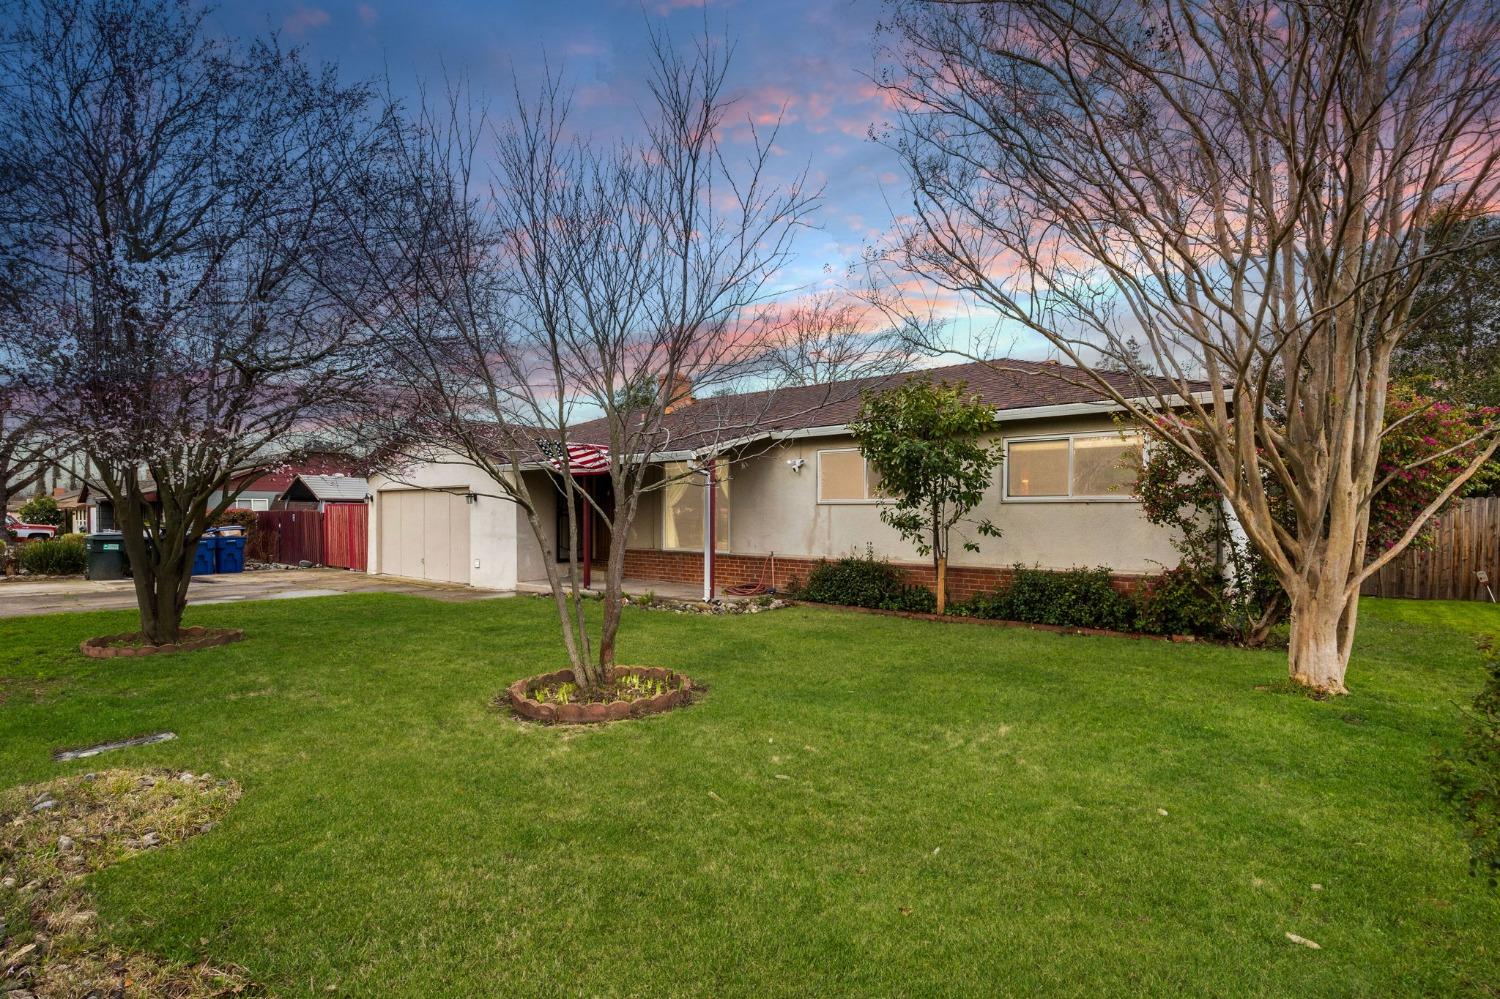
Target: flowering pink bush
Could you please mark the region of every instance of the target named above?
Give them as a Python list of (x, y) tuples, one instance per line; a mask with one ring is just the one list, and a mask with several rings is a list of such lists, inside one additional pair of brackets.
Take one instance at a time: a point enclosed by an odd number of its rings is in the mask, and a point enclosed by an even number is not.
[[(1417, 516), (1474, 460), (1486, 442), (1475, 439), (1500, 421), (1500, 408), (1475, 406), (1435, 400), (1406, 389), (1393, 389), (1386, 411), (1386, 425), (1389, 430), (1382, 443), (1376, 484), (1385, 483), (1373, 497), (1367, 545), (1371, 554), (1384, 551), (1396, 544)], [(1464, 495), (1500, 482), (1500, 463), (1491, 460), (1469, 484), (1455, 493), (1449, 507)], [(1433, 531), (1425, 529), (1412, 541), (1412, 547), (1431, 546)]]

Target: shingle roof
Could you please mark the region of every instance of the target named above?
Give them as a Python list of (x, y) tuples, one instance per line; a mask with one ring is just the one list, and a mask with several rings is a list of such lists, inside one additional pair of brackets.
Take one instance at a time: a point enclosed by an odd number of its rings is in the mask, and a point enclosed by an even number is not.
[[(702, 399), (662, 416), (662, 429), (651, 449), (655, 453), (692, 450), (761, 432), (778, 432), (841, 427), (855, 419), (861, 407), (863, 391), (890, 389), (915, 376), (965, 385), (968, 391), (996, 409), (1003, 420), (1005, 411), (1057, 405), (1109, 403), (1090, 373), (1066, 364), (1011, 359), (998, 359), (853, 380), (829, 385), (805, 386)], [(1128, 373), (1103, 373), (1103, 377), (1126, 397), (1144, 397), (1155, 391), (1175, 395), (1175, 386), (1164, 378), (1148, 383)], [(608, 444), (607, 424), (602, 418), (568, 428), (571, 441)], [(1208, 388), (1194, 382), (1194, 391)]]
[(359, 476), (335, 475), (316, 475), (302, 474), (295, 477), (294, 482), (300, 481), (319, 502), (337, 502), (346, 501), (363, 502), (368, 493), (368, 484), (366, 478)]

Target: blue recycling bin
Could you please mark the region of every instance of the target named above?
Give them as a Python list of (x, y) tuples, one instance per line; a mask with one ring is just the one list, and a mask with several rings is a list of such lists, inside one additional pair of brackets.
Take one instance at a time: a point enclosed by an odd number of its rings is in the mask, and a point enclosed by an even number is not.
[(241, 535), (216, 535), (215, 565), (217, 573), (243, 573), (245, 558), (245, 537)]
[(204, 575), (216, 573), (216, 552), (220, 540), (217, 536), (206, 532), (199, 540), (195, 554), (192, 569), (192, 575)]

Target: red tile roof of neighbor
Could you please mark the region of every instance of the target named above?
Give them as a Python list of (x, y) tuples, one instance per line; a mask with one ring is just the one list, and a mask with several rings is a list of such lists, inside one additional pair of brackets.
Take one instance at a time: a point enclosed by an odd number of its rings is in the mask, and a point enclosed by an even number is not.
[[(661, 416), (662, 429), (650, 449), (655, 453), (691, 450), (761, 433), (842, 427), (857, 417), (863, 391), (890, 389), (915, 376), (965, 385), (967, 390), (1000, 412), (1038, 407), (1077, 404), (1109, 404), (1092, 375), (1072, 365), (1012, 359), (998, 359), (860, 379), (826, 385), (804, 386), (701, 399)], [(1175, 396), (1175, 387), (1169, 379), (1144, 380), (1127, 373), (1103, 373), (1103, 377), (1127, 398), (1148, 396), (1155, 392)], [(608, 442), (607, 424), (601, 418), (569, 428), (570, 440), (603, 444)], [(1194, 391), (1207, 390), (1206, 383), (1190, 383)]]

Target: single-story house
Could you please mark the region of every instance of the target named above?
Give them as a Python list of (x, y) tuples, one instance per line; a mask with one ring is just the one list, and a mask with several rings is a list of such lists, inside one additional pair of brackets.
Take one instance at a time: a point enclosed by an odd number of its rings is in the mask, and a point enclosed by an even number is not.
[[(349, 475), (354, 469), (354, 463), (347, 459), (332, 455), (314, 455), (302, 463), (259, 474), (247, 483), (235, 502), (235, 509), (255, 511), (288, 508), (287, 493), (298, 476), (336, 477), (344, 476), (359, 484), (358, 502), (364, 502), (369, 486), (363, 477)], [(91, 533), (116, 530), (117, 526), (111, 501), (97, 482), (86, 482), (75, 496), (69, 496), (75, 508), (79, 529), (86, 529)], [(155, 501), (155, 485), (150, 479), (144, 479), (141, 484), (147, 500)], [(216, 490), (208, 499), (207, 506), (214, 507), (223, 494)], [(321, 509), (322, 504), (315, 501), (311, 504), (303, 503), (294, 508)], [(231, 486), (238, 486), (243, 479), (231, 479)]]
[(296, 474), (278, 502), (278, 508), (301, 510), (322, 510), (330, 505), (367, 503), (368, 481), (364, 476), (337, 474), (328, 475)]
[[(867, 549), (902, 566), (918, 581), (932, 582), (931, 564), (880, 519), (879, 487), (846, 428), (860, 407), (860, 390), (892, 387), (910, 375), (891, 376), (697, 401), (687, 398), (665, 415), (661, 448), (645, 456), (664, 486), (644, 494), (629, 536), (626, 578), (702, 585), (707, 564), (714, 593), (729, 585), (763, 579), (779, 587), (806, 574), (819, 561)], [(973, 518), (988, 518), (1003, 532), (1000, 538), (976, 537), (980, 552), (954, 551), (950, 559), (949, 592), (956, 600), (996, 586), (1016, 563), (1053, 568), (1107, 565), (1125, 582), (1177, 564), (1171, 531), (1149, 524), (1131, 494), (1130, 453), (1141, 449), (1142, 438), (1080, 370), (1053, 362), (1005, 361), (948, 366), (924, 372), (935, 379), (961, 383), (995, 409), (1006, 457)], [(566, 512), (552, 472), (541, 460), (523, 470), (548, 532), (539, 546), (522, 511), (473, 465), (453, 455), (369, 478), (372, 503), (368, 564), (375, 573), (506, 590), (545, 579), (544, 558), (563, 563), (578, 555), (578, 546), (567, 544)], [(707, 476), (675, 477), (712, 460), (716, 471), (715, 524), (707, 528)], [(604, 422), (598, 419), (569, 429), (570, 441), (604, 443)], [(603, 527), (590, 531), (595, 564), (608, 553)], [(608, 476), (581, 480), (608, 505)], [(748, 430), (736, 420), (749, 414), (756, 425)]]
[[(256, 511), (284, 508), (288, 490), (299, 475), (351, 475), (356, 471), (353, 462), (335, 455), (314, 455), (301, 462), (257, 475), (252, 481), (244, 482), (238, 478), (231, 480), (230, 487), (244, 486), (235, 501), (235, 508)], [(218, 502), (221, 494), (215, 493), (209, 499), (210, 507)], [(361, 492), (360, 501), (365, 496)]]

